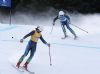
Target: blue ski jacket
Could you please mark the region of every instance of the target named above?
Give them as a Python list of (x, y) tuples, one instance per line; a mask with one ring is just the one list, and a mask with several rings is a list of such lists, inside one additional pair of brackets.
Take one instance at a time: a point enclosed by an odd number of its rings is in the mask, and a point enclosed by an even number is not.
[(61, 15), (56, 17), (55, 17), (53, 21), (55, 23), (56, 20), (59, 19), (62, 25), (64, 23), (70, 24), (70, 19), (68, 15)]

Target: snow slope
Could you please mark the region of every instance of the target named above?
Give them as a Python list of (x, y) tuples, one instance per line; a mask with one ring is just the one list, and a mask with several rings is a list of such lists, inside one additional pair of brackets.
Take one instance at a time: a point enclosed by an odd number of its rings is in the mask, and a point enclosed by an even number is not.
[[(49, 57), (49, 50), (47, 46), (45, 45), (40, 41), (39, 42), (37, 46), (37, 50), (34, 57), (30, 63), (29, 65), (29, 69), (37, 74), (100, 74), (100, 31), (99, 26), (100, 28), (100, 22), (98, 25), (96, 22), (94, 26), (93, 20), (91, 23), (88, 23), (84, 25), (78, 26), (88, 31), (90, 33), (86, 33), (80, 30), (73, 26), (74, 27), (70, 26), (74, 29), (77, 34), (79, 38), (76, 40), (73, 39), (73, 36), (69, 31), (67, 32), (69, 36), (67, 39), (63, 40), (61, 38), (63, 35), (62, 31), (60, 27), (61, 26), (56, 26), (53, 28), (53, 32), (51, 34), (51, 26), (45, 26), (45, 28), (43, 32), (42, 33), (44, 38), (47, 42), (51, 43), (51, 48), (52, 66), (50, 66)], [(20, 43), (19, 41), (24, 35), (33, 30), (36, 26), (20, 25), (13, 25), (1, 24), (0, 27), (0, 74), (28, 74), (27, 72), (21, 73), (15, 70), (11, 65), (11, 63), (15, 65), (20, 57), (24, 52), (26, 46), (29, 39), (28, 37), (24, 42), (25, 43)], [(27, 58), (26, 56), (26, 58), (22, 64), (24, 64), (24, 63)]]

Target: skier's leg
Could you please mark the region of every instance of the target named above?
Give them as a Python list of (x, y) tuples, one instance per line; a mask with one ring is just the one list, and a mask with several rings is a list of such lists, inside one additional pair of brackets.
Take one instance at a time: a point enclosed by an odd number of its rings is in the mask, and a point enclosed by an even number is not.
[(32, 59), (36, 50), (36, 45), (34, 45), (30, 51), (31, 51), (30, 54), (29, 58), (27, 60), (24, 65), (24, 67), (27, 71), (27, 66)]
[(67, 30), (68, 28), (70, 32), (74, 35), (74, 39), (78, 38), (77, 37), (74, 31), (70, 28), (69, 24), (66, 24)]
[(25, 52), (21, 57), (18, 62), (16, 66), (17, 67), (19, 68), (20, 65), (23, 60), (27, 55), (28, 54), (30, 49), (30, 45), (28, 44), (26, 48)]
[(36, 44), (31, 50), (31, 52), (29, 58), (27, 60), (28, 64), (32, 59), (36, 50)]
[(65, 26), (62, 24), (61, 26), (65, 37), (67, 37)]

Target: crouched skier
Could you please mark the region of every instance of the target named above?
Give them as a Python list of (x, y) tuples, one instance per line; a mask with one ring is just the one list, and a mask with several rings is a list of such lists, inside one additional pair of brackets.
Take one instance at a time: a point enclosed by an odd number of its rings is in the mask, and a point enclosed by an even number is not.
[(70, 27), (70, 19), (68, 15), (64, 15), (66, 14), (62, 11), (59, 11), (59, 12), (58, 16), (54, 18), (53, 23), (54, 26), (55, 24), (55, 22), (58, 18), (60, 20), (61, 26), (64, 34), (64, 38), (61, 39), (65, 39), (67, 36), (65, 26), (66, 26), (69, 31), (74, 35), (74, 39), (77, 39), (77, 37), (75, 33)]

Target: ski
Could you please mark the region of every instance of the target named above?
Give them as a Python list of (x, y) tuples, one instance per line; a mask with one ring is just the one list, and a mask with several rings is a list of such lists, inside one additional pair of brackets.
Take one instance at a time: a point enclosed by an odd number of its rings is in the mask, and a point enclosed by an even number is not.
[(61, 39), (65, 39), (69, 37), (70, 36), (64, 36), (66, 37), (62, 37)]
[(12, 67), (17, 70), (17, 71), (22, 73), (26, 71), (27, 72), (30, 74), (35, 74), (35, 73), (27, 69), (27, 71), (24, 67), (20, 66), (18, 69), (15, 65), (11, 64)]
[(27, 70), (23, 67), (21, 67), (23, 66), (19, 67), (30, 74), (35, 74), (35, 72), (33, 72), (28, 69)]
[(61, 39), (66, 39), (66, 37), (62, 37)]
[(24, 72), (24, 71), (21, 67), (17, 68), (15, 65), (11, 65), (13, 68), (20, 72)]
[(68, 37), (63, 37), (60, 39), (66, 39)]
[[(63, 40), (67, 38), (69, 38), (69, 36), (65, 37), (60, 38), (63, 39)], [(78, 39), (77, 35), (75, 38), (74, 36), (74, 40), (77, 40)]]
[(35, 74), (35, 73), (29, 70), (25, 70), (31, 74)]

